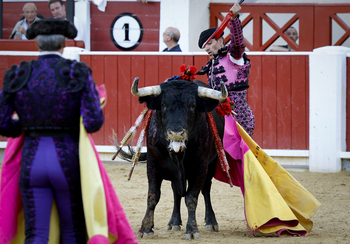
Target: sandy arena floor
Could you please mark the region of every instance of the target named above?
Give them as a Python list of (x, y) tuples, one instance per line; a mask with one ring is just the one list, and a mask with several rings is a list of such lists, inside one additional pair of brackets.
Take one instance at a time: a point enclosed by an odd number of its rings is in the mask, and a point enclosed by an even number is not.
[[(212, 202), (219, 226), (219, 232), (208, 232), (204, 226), (204, 201), (201, 194), (197, 210), (197, 220), (201, 237), (197, 240), (185, 241), (185, 226), (179, 231), (166, 231), (166, 227), (172, 213), (173, 199), (170, 182), (164, 181), (162, 187), (162, 195), (160, 201), (155, 210), (155, 233), (151, 236), (139, 239), (139, 244), (159, 244), (204, 243), (219, 244), (238, 243), (242, 244), (251, 243), (276, 243), (283, 244), (302, 243), (309, 244), (350, 243), (350, 171), (344, 171), (337, 173), (311, 173), (307, 171), (301, 172), (289, 171), (299, 182), (321, 202), (321, 206), (313, 217), (314, 226), (310, 234), (305, 237), (282, 236), (278, 237), (254, 237), (246, 226), (243, 209), (243, 197), (238, 187), (231, 187), (214, 179), (212, 189)], [(127, 180), (130, 169), (129, 162), (106, 162), (105, 167), (121, 202), (135, 234), (139, 229), (146, 210), (147, 187), (146, 164), (141, 163), (136, 166), (130, 181)], [(182, 200), (182, 218), (183, 224), (187, 223), (187, 210)]]
[[(321, 206), (313, 217), (314, 227), (308, 236), (304, 237), (281, 236), (277, 237), (254, 237), (246, 226), (243, 210), (243, 197), (238, 187), (231, 188), (226, 184), (213, 179), (212, 196), (212, 202), (219, 226), (219, 232), (208, 232), (204, 226), (204, 201), (201, 194), (197, 210), (197, 220), (201, 237), (197, 240), (190, 240), (191, 243), (211, 243), (219, 244), (238, 243), (242, 244), (249, 243), (279, 243), (283, 244), (300, 243), (315, 244), (342, 243), (350, 243), (350, 172), (344, 171), (337, 173), (317, 173), (289, 171), (299, 182), (321, 202)], [(146, 164), (141, 163), (136, 166), (130, 181), (127, 180), (130, 169), (129, 163), (112, 163), (105, 166), (130, 222), (135, 234), (139, 229), (146, 210), (147, 187)], [(139, 239), (140, 244), (169, 244), (190, 243), (185, 241), (185, 227), (183, 226), (180, 231), (166, 231), (166, 227), (172, 213), (173, 199), (170, 182), (164, 181), (162, 187), (162, 195), (160, 201), (155, 210), (155, 232), (153, 236)], [(182, 200), (182, 218), (183, 224), (187, 223), (187, 210)]]

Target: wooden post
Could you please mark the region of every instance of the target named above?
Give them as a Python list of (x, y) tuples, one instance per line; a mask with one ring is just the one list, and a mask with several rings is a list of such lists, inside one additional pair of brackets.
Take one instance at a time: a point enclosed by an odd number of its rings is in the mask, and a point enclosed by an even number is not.
[(310, 172), (316, 172), (329, 173), (342, 171), (342, 159), (340, 154), (346, 151), (346, 74), (347, 70), (346, 61), (347, 54), (350, 53), (350, 48), (333, 46), (326, 46), (314, 50), (310, 57), (310, 100), (309, 141), (309, 168)]
[(0, 0), (0, 39), (4, 38), (3, 37), (3, 0)]
[(74, 24), (74, 0), (67, 0), (66, 3), (66, 16), (67, 20), (68, 20)]

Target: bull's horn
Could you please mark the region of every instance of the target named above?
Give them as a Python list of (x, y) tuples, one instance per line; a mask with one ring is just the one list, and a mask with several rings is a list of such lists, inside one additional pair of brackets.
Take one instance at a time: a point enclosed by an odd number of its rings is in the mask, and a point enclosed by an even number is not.
[(224, 83), (225, 82), (221, 82), (221, 92), (210, 88), (207, 88), (199, 86), (198, 89), (198, 96), (201, 97), (205, 97), (215, 99), (220, 101), (226, 99), (228, 95), (228, 92), (226, 87)]
[(138, 97), (142, 97), (151, 95), (155, 95), (156, 96), (160, 94), (161, 93), (161, 89), (159, 85), (155, 86), (150, 86), (142, 88), (138, 88), (138, 85), (139, 79), (140, 78), (136, 77), (133, 82), (131, 90), (131, 92), (134, 96)]

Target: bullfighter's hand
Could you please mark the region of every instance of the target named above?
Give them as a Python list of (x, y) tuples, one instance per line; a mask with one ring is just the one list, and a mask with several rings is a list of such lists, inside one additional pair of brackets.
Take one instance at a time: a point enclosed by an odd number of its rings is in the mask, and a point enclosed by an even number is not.
[(241, 7), (238, 2), (235, 2), (235, 3), (231, 8), (230, 10), (233, 14), (231, 18), (232, 19), (234, 19), (239, 13), (241, 9)]

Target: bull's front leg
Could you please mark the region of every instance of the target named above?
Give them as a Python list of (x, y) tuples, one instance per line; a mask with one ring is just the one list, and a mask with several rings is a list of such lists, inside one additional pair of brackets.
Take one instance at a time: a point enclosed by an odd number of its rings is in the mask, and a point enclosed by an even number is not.
[(181, 197), (178, 193), (177, 189), (174, 182), (171, 183), (173, 192), (174, 200), (173, 212), (170, 220), (167, 226), (167, 229), (165, 230), (172, 230), (170, 229), (177, 231), (181, 230), (181, 226), (182, 224), (180, 208), (181, 204)]
[(185, 238), (186, 240), (195, 239), (199, 239), (200, 235), (196, 219), (196, 212), (198, 201), (198, 197), (201, 190), (204, 184), (207, 172), (207, 168), (206, 168), (205, 164), (200, 164), (202, 165), (195, 174), (191, 174), (195, 176), (196, 177), (188, 179), (188, 189), (187, 194), (185, 198), (185, 202), (188, 210), (188, 221), (186, 227), (186, 231)]
[(187, 194), (185, 198), (185, 202), (188, 210), (188, 221), (187, 221), (185, 238), (186, 240), (195, 239), (199, 239), (200, 235), (196, 219), (196, 210), (198, 201), (199, 189), (197, 193), (197, 191), (192, 191)]
[[(196, 217), (196, 211), (198, 202), (198, 198), (199, 194), (203, 187), (206, 181), (208, 172), (208, 164), (202, 161), (198, 164), (199, 166), (196, 172), (191, 172), (190, 175), (195, 176), (188, 179), (188, 189), (187, 194), (185, 198), (186, 205), (188, 210), (188, 220), (186, 228), (186, 234), (185, 236), (186, 240), (193, 239), (199, 239), (200, 235), (197, 224)], [(210, 191), (210, 186), (208, 190)], [(214, 217), (215, 220), (215, 214)]]
[(212, 207), (211, 200), (211, 196), (210, 194), (212, 182), (212, 178), (211, 176), (207, 176), (207, 178), (203, 187), (202, 192), (205, 202), (205, 217), (206, 229), (210, 231), (214, 231), (218, 232), (219, 230), (218, 224), (216, 219), (215, 214)]
[(147, 208), (146, 213), (142, 222), (141, 228), (139, 229), (137, 237), (140, 238), (155, 234), (154, 233), (153, 229), (154, 225), (154, 214), (155, 208), (158, 203), (160, 199), (160, 191), (162, 180), (163, 179), (157, 178), (157, 174), (155, 173), (155, 169), (151, 170), (150, 172), (149, 168), (147, 173), (148, 177), (148, 183), (149, 187), (148, 189)]

